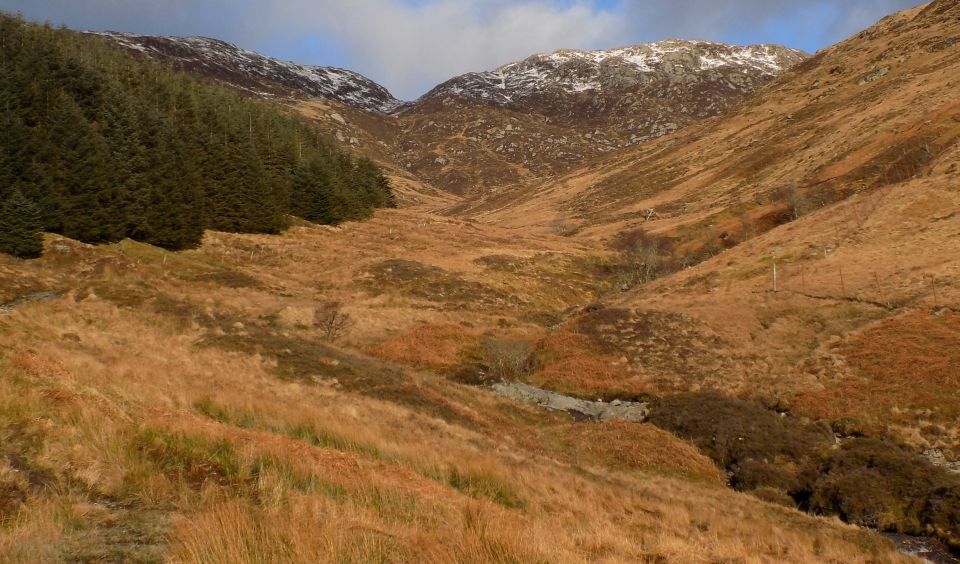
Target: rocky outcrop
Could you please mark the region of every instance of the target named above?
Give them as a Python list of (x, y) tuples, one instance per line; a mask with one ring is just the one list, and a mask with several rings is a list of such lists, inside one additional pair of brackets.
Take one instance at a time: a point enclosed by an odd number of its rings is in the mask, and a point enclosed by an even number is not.
[(0, 304), (0, 313), (6, 313), (12, 311), (18, 307), (29, 303), (50, 301), (59, 298), (62, 294), (62, 292), (54, 291), (44, 291), (23, 296), (6, 303)]
[(576, 419), (587, 419), (600, 421), (619, 420), (634, 422), (645, 422), (650, 412), (648, 404), (639, 402), (628, 402), (616, 400), (608, 403), (599, 401), (595, 402), (574, 398), (521, 383), (497, 383), (492, 386), (493, 391), (501, 395), (519, 401), (536, 405), (550, 410), (566, 412)]

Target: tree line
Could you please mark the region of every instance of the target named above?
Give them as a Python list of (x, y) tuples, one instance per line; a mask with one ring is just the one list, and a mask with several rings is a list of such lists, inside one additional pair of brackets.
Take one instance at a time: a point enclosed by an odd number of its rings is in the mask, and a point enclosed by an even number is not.
[(356, 159), (338, 149), (306, 121), (271, 104), (114, 48), (98, 37), (27, 22), (15, 16), (0, 13), (0, 251), (27, 258), (42, 254), (42, 230), (90, 243), (110, 243), (127, 237), (175, 251), (199, 246), (204, 229), (238, 232), (281, 233), (290, 215), (325, 224), (369, 218), (375, 208), (395, 205), (391, 188), (381, 169), (367, 158)]

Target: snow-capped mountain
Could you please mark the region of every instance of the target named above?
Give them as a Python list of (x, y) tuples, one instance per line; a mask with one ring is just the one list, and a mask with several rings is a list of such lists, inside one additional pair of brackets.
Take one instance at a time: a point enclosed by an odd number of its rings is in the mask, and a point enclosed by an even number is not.
[(487, 72), (469, 73), (445, 82), (425, 95), (418, 103), (436, 99), (445, 104), (479, 103), (544, 116), (550, 123), (607, 134), (616, 133), (633, 145), (675, 131), (698, 120), (723, 114), (736, 107), (759, 88), (807, 57), (802, 51), (771, 45), (736, 46), (713, 42), (670, 40), (602, 51), (561, 50), (548, 54), (538, 54)]
[[(532, 56), (487, 72), (468, 73), (441, 84), (415, 102), (403, 103), (392, 96), (385, 88), (356, 73), (336, 68), (307, 66), (273, 59), (215, 39), (147, 36), (110, 32), (99, 34), (118, 46), (264, 97), (307, 100), (301, 109), (332, 137), (356, 151), (372, 156), (406, 174), (444, 190), (463, 194), (490, 189), (568, 170), (586, 160), (669, 134), (705, 118), (720, 115), (740, 105), (757, 90), (806, 57), (801, 51), (770, 45), (740, 47), (711, 42), (674, 40), (601, 51), (564, 50)], [(333, 102), (314, 104), (310, 99)]]
[(777, 76), (807, 57), (801, 51), (770, 45), (740, 47), (710, 42), (673, 40), (602, 51), (564, 50), (532, 56), (488, 72), (469, 73), (447, 81), (396, 113), (405, 125), (405, 139), (398, 159), (410, 170), (436, 185), (463, 193), (522, 182), (524, 178), (551, 175), (581, 164), (586, 160), (669, 134), (700, 121), (732, 111)]
[(385, 113), (395, 110), (401, 103), (384, 87), (357, 73), (339, 68), (309, 66), (280, 60), (249, 51), (223, 41), (201, 37), (170, 37), (146, 36), (127, 33), (103, 32), (97, 34), (128, 50), (170, 63), (176, 67), (212, 77), (226, 84), (266, 97), (285, 96), (304, 96), (329, 99), (362, 109)]
[(425, 97), (461, 96), (503, 105), (518, 104), (529, 98), (547, 93), (574, 95), (586, 92), (621, 91), (640, 88), (663, 79), (687, 80), (698, 75), (728, 81), (735, 87), (761, 79), (772, 79), (786, 69), (803, 60), (807, 55), (801, 51), (773, 45), (736, 46), (712, 42), (672, 40), (601, 51), (560, 50), (549, 54), (538, 54), (487, 72), (469, 73), (445, 82), (428, 93)]

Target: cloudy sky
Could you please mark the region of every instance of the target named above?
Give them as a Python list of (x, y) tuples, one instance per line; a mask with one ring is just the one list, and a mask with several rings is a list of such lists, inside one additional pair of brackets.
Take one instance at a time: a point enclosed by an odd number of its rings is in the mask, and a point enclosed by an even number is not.
[(201, 35), (223, 39), (262, 53), (307, 64), (339, 66), (358, 71), (388, 87), (398, 97), (411, 100), (442, 81), (464, 72), (490, 69), (537, 52), (546, 52), (561, 48), (600, 49), (670, 38), (704, 39), (743, 44), (767, 42), (779, 43), (813, 52), (860, 31), (890, 13), (920, 4), (923, 0), (0, 0), (0, 9), (23, 13), (24, 17), (82, 29), (130, 31), (144, 34)]

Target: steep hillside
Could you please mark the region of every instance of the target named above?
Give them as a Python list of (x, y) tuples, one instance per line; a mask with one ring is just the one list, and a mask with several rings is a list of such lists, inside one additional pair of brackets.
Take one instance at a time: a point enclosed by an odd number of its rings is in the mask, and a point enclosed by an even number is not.
[(223, 41), (201, 37), (174, 37), (146, 36), (129, 33), (103, 32), (96, 34), (129, 51), (166, 62), (178, 69), (195, 72), (258, 96), (273, 97), (313, 97), (336, 101), (352, 106), (381, 113), (389, 113), (402, 104), (383, 87), (360, 74), (344, 69), (303, 65), (276, 59), (243, 49)]
[[(575, 316), (568, 323), (595, 336), (613, 357), (620, 355), (636, 388), (663, 394), (710, 390), (752, 398), (781, 411), (828, 423), (841, 439), (890, 434), (944, 468), (956, 469), (960, 454), (960, 358), (957, 353), (960, 301), (960, 80), (957, 38), (960, 34), (960, 4), (942, 0), (898, 14), (795, 67), (763, 90), (740, 111), (595, 162), (558, 180), (523, 186), (456, 211), (518, 229), (550, 229), (559, 224), (580, 243), (598, 242), (619, 253), (619, 295), (607, 297), (604, 307)], [(810, 495), (783, 480), (777, 487)], [(596, 394), (610, 385), (580, 385)]]
[(793, 205), (800, 216), (857, 194), (863, 194), (920, 176), (950, 178), (955, 157), (957, 80), (954, 4), (946, 2), (888, 17), (877, 25), (791, 69), (733, 115), (704, 122), (683, 131), (601, 159), (555, 182), (531, 183), (477, 205), (484, 210), (504, 209), (503, 213), (492, 213), (498, 220), (531, 223), (545, 218), (531, 215), (523, 202), (542, 211), (561, 212), (599, 235), (611, 231), (600, 224), (638, 226), (650, 217), (660, 220), (652, 228), (708, 218), (725, 210), (763, 208), (775, 214)]

